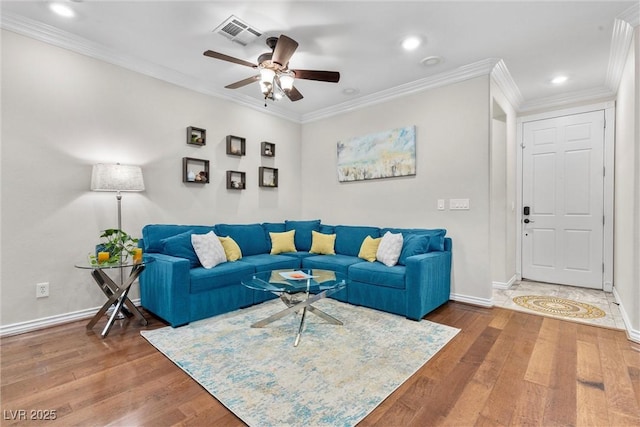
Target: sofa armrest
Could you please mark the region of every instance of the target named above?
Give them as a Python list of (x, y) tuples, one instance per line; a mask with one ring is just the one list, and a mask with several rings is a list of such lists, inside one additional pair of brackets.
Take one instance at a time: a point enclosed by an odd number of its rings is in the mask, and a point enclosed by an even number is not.
[(437, 251), (425, 254), (415, 255), (407, 258), (406, 267), (407, 313), (407, 317), (414, 320), (419, 320), (434, 309), (445, 303), (449, 300), (450, 294), (451, 260), (451, 252), (447, 251)]
[(189, 274), (190, 264), (187, 259), (156, 253), (148, 253), (144, 256), (155, 260), (147, 264), (139, 279), (140, 285), (141, 305), (146, 309), (162, 318), (174, 327), (180, 326), (188, 323), (190, 316), (189, 300), (190, 290), (190, 278)]

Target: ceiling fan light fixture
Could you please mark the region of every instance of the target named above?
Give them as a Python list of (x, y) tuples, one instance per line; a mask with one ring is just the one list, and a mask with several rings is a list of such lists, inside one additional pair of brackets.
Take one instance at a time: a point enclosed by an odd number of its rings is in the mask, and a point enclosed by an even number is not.
[(260, 75), (260, 79), (262, 83), (267, 83), (271, 84), (272, 83), (275, 76), (275, 71), (271, 69), (262, 67), (259, 68)]
[(280, 86), (282, 90), (287, 91), (291, 90), (293, 87), (294, 80), (294, 76), (293, 72), (286, 70), (288, 71), (284, 71), (279, 74), (279, 80)]

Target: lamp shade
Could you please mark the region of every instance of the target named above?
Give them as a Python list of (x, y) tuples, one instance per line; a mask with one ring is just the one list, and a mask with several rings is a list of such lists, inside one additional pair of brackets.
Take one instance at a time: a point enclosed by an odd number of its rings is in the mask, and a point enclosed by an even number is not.
[(95, 164), (92, 169), (91, 188), (92, 191), (107, 191), (111, 192), (122, 191), (128, 191), (132, 192), (139, 191), (144, 191), (145, 189), (142, 171), (139, 166), (114, 164)]

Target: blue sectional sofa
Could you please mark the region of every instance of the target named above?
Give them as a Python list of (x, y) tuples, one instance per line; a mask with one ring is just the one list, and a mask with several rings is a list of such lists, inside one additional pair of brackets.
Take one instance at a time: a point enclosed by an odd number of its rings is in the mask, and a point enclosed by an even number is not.
[[(347, 274), (350, 280), (349, 286), (330, 297), (346, 302), (401, 315), (414, 320), (420, 320), (428, 313), (449, 300), (452, 243), (443, 229), (411, 229), (345, 225), (328, 226), (319, 220), (275, 223), (196, 225), (179, 225), (157, 224), (146, 225), (142, 231), (142, 244), (146, 257), (155, 259), (145, 269), (139, 279), (142, 306), (174, 327), (262, 302), (275, 296), (266, 293), (249, 289), (241, 285), (241, 278), (254, 272), (292, 268), (311, 268), (326, 269)], [(190, 234), (205, 234), (212, 231), (219, 237), (229, 236), (236, 242), (242, 253), (241, 259), (231, 262), (223, 262), (208, 270), (201, 266), (191, 244)], [(389, 267), (378, 261), (371, 262), (358, 257), (364, 239), (382, 237), (387, 231), (403, 234), (405, 245), (399, 263)], [(272, 244), (269, 233), (281, 233), (295, 229), (294, 235), (296, 251), (270, 255)], [(312, 244), (312, 231), (335, 236), (334, 255), (319, 255), (309, 252)], [(424, 245), (425, 237), (419, 237), (424, 247), (417, 253), (408, 243), (414, 236), (428, 236), (428, 245)]]

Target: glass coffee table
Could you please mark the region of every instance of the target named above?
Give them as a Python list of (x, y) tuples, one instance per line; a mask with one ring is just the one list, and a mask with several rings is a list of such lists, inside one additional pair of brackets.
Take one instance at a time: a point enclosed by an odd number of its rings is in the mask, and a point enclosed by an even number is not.
[(302, 310), (302, 314), (294, 346), (298, 346), (301, 336), (307, 311), (311, 312), (332, 325), (343, 325), (341, 321), (313, 306), (312, 304), (346, 287), (348, 283), (346, 275), (333, 271), (317, 269), (301, 269), (297, 270), (285, 269), (254, 273), (248, 275), (241, 280), (242, 285), (253, 290), (268, 292), (278, 295), (287, 308), (251, 325), (255, 328), (261, 328), (292, 313)]

